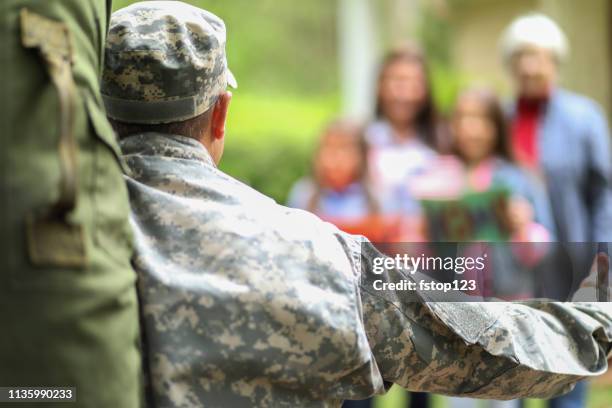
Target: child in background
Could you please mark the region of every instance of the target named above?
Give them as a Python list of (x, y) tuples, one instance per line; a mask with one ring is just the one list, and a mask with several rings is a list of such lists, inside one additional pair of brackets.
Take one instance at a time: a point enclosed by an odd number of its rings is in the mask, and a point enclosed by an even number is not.
[[(293, 187), (289, 195), (288, 203), (290, 207), (305, 209), (334, 224), (346, 232), (363, 235), (376, 242), (412, 241), (402, 215), (411, 212), (409, 206), (415, 202), (402, 195), (400, 190), (373, 192), (368, 179), (368, 147), (363, 132), (363, 127), (349, 120), (338, 120), (329, 124), (321, 136), (313, 161), (313, 176), (299, 180)], [(374, 405), (372, 399), (356, 401), (345, 401), (342, 408), (370, 408)]]
[(289, 194), (288, 206), (305, 209), (351, 233), (363, 234), (374, 241), (396, 239), (398, 233), (398, 224), (390, 221), (399, 210), (399, 201), (396, 205), (391, 200), (380, 199), (374, 195), (367, 180), (368, 168), (368, 152), (361, 126), (348, 120), (339, 120), (330, 124), (323, 133), (316, 151), (313, 163), (313, 177), (308, 177), (298, 181)]
[(361, 126), (347, 120), (339, 120), (328, 125), (321, 138), (314, 157), (313, 169), (314, 177), (302, 179), (295, 184), (289, 195), (288, 206), (305, 209), (318, 215), (322, 215), (329, 218), (358, 218), (379, 212), (379, 205), (370, 190), (366, 180), (367, 158), (367, 149), (361, 134)]
[[(454, 152), (463, 169), (451, 182), (457, 186), (455, 190), (482, 192), (498, 186), (503, 187), (511, 194), (508, 204), (508, 217), (514, 242), (548, 242), (552, 236), (552, 218), (544, 189), (534, 179), (514, 164), (509, 148), (507, 126), (499, 102), (494, 94), (486, 90), (472, 89), (462, 93), (458, 99), (451, 120), (452, 139)], [(533, 293), (534, 285), (532, 271), (522, 272), (506, 263), (504, 267), (496, 267), (493, 271), (498, 289), (508, 294), (507, 298), (530, 297)], [(538, 243), (533, 246), (513, 245), (511, 257), (530, 263), (537, 257), (534, 252), (538, 252)], [(449, 398), (449, 408), (472, 408), (480, 406), (478, 401), (467, 398)], [(510, 401), (487, 401), (485, 406), (492, 408), (513, 408), (521, 406), (518, 400)], [(502, 254), (497, 259), (509, 259)]]
[(510, 153), (507, 125), (497, 97), (489, 90), (473, 89), (462, 93), (458, 99), (451, 121), (452, 139), (456, 155), (465, 165), (465, 174), (463, 180), (464, 191), (485, 191), (498, 186), (506, 188), (511, 194), (508, 206), (508, 216), (512, 233), (512, 240), (516, 242), (542, 242), (549, 241), (554, 227), (548, 202), (544, 188), (535, 179), (515, 164)]

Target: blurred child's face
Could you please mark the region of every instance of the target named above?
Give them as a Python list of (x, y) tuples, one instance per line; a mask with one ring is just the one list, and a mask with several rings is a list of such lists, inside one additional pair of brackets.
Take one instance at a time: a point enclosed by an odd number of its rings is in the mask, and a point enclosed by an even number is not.
[(323, 186), (336, 190), (341, 190), (345, 188), (353, 182), (357, 180), (360, 174), (360, 169), (363, 164), (357, 139), (354, 135), (337, 131), (325, 135), (317, 154), (315, 162), (315, 169), (316, 175), (319, 181)]
[(493, 154), (494, 145), (497, 137), (494, 123), (487, 115), (485, 104), (475, 96), (464, 96), (459, 99), (452, 120), (452, 129), (454, 141), (458, 151), (467, 162), (476, 162), (486, 158)]
[(398, 60), (387, 66), (384, 70), (380, 85), (379, 96), (383, 116), (393, 124), (404, 126), (411, 124), (415, 119), (422, 106), (425, 101), (427, 94), (426, 80), (425, 73), (421, 65), (415, 62)]

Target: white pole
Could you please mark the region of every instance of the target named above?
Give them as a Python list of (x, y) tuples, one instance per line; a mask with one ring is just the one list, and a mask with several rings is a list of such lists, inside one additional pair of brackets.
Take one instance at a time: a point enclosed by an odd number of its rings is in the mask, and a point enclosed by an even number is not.
[(377, 62), (377, 39), (374, 12), (371, 0), (339, 0), (339, 37), (340, 69), (343, 105), (343, 111), (346, 116), (360, 118), (367, 118), (373, 113), (374, 99), (374, 84)]

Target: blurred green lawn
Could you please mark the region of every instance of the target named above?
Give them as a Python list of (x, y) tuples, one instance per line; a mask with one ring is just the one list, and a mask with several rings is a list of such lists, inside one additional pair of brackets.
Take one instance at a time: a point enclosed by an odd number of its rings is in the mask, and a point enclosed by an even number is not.
[[(612, 408), (612, 387), (591, 386), (589, 390), (587, 408)], [(394, 386), (386, 396), (377, 398), (374, 408), (405, 408), (407, 405), (406, 393), (399, 386)], [(525, 408), (547, 408), (546, 400), (530, 399), (526, 401)], [(448, 406), (443, 396), (433, 395), (432, 408), (447, 408)]]
[(320, 132), (327, 122), (334, 116), (339, 104), (337, 96), (332, 94), (319, 96), (300, 96), (288, 94), (265, 94), (242, 93), (238, 90), (234, 95), (231, 107), (227, 131), (225, 152), (220, 167), (225, 172), (243, 181), (280, 202), (284, 203), (288, 191), (295, 180), (309, 172), (312, 153)]

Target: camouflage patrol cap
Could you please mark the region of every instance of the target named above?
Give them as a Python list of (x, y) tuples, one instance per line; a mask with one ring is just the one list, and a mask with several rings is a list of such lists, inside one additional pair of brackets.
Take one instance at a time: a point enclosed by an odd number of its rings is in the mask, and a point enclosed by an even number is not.
[(199, 115), (208, 110), (228, 85), (235, 88), (237, 84), (227, 65), (225, 50), (226, 34), (224, 22), (212, 13), (179, 1), (146, 1), (135, 3), (112, 14), (105, 51), (105, 60), (102, 84), (102, 95), (109, 118), (129, 123), (156, 124), (186, 120)]

